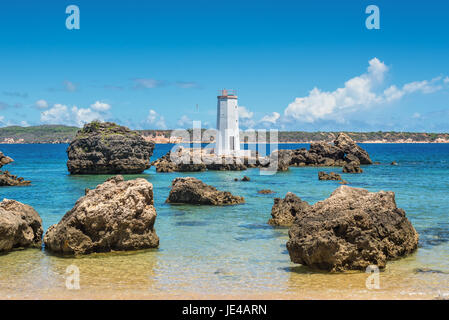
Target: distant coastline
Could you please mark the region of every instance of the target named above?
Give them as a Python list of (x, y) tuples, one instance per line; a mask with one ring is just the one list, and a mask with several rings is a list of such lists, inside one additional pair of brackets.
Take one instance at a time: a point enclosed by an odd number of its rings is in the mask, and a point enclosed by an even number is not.
[[(27, 127), (13, 126), (0, 128), (0, 144), (57, 144), (70, 143), (73, 139), (80, 128), (71, 126), (55, 125), (44, 125)], [(449, 133), (398, 132), (346, 132), (350, 137), (358, 143), (449, 143)], [(316, 132), (294, 131), (278, 131), (278, 143), (293, 144), (306, 144), (319, 141), (332, 142), (335, 138), (338, 132)], [(183, 142), (180, 138), (170, 137), (172, 130), (137, 130), (146, 140), (160, 144), (177, 143)], [(241, 137), (241, 143), (245, 142), (254, 143), (253, 139), (244, 139), (242, 132)], [(210, 143), (210, 141), (203, 141), (203, 143)]]

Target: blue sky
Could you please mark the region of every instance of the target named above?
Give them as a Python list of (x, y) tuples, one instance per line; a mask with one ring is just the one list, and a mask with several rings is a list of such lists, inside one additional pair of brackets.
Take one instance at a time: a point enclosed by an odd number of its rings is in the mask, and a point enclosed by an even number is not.
[[(424, 131), (449, 132), (449, 2), (437, 0), (419, 1), (276, 1), (254, 0), (124, 1), (26, 1), (16, 0), (0, 3), (0, 126), (17, 125), (64, 124), (80, 126), (91, 119), (111, 120), (135, 129), (155, 129), (191, 127), (193, 120), (201, 120), (205, 127), (215, 127), (216, 97), (218, 89), (229, 88), (238, 90), (242, 128), (275, 128), (289, 130)], [(380, 30), (368, 30), (365, 26), (365, 8), (372, 3), (380, 8)], [(65, 7), (75, 3), (80, 9), (80, 30), (67, 30)]]

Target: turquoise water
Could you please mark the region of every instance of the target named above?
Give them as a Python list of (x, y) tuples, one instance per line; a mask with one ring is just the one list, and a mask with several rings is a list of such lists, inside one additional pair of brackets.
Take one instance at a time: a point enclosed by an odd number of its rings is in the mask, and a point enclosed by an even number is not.
[[(286, 228), (275, 228), (267, 225), (274, 197), (284, 197), (289, 190), (311, 203), (327, 198), (333, 190), (339, 186), (336, 182), (318, 180), (316, 173), (324, 168), (292, 168), (287, 172), (280, 172), (273, 176), (259, 175), (258, 168), (240, 172), (158, 173), (152, 168), (139, 175), (125, 175), (126, 179), (142, 177), (153, 183), (155, 206), (157, 211), (156, 230), (160, 238), (160, 249), (125, 253), (96, 254), (77, 258), (63, 258), (54, 256), (42, 250), (30, 249), (0, 255), (0, 295), (7, 297), (97, 297), (182, 297), (223, 296), (309, 298), (336, 298), (336, 292), (348, 298), (433, 297), (449, 291), (449, 144), (365, 144), (364, 148), (368, 151), (374, 161), (380, 161), (381, 165), (363, 166), (364, 173), (360, 175), (341, 174), (352, 186), (365, 188), (371, 191), (390, 190), (395, 192), (398, 206), (403, 208), (420, 235), (420, 244), (417, 252), (409, 257), (389, 263), (385, 271), (381, 273), (381, 290), (369, 291), (365, 286), (366, 273), (356, 273), (330, 275), (292, 264), (285, 247), (288, 237)], [(109, 177), (108, 175), (70, 176), (66, 168), (66, 145), (2, 145), (0, 150), (16, 161), (4, 168), (33, 182), (29, 187), (4, 187), (0, 189), (0, 198), (14, 199), (33, 206), (41, 215), (45, 229), (59, 220), (84, 193), (84, 188), (93, 188)], [(221, 207), (170, 205), (165, 203), (172, 179), (179, 176), (193, 176), (222, 190), (227, 190), (246, 199), (244, 205)], [(64, 284), (65, 268), (72, 263), (80, 268), (81, 291), (67, 291)], [(152, 160), (164, 154), (173, 146), (157, 145)], [(288, 144), (280, 145), (281, 149), (307, 147), (307, 145)], [(256, 191), (269, 188), (277, 193), (262, 196)], [(244, 175), (250, 176), (251, 182), (235, 182), (233, 178), (240, 178)], [(393, 160), (398, 162), (399, 166), (388, 165)], [(335, 171), (340, 172), (341, 168), (326, 168)], [(417, 267), (428, 272), (416, 272)]]

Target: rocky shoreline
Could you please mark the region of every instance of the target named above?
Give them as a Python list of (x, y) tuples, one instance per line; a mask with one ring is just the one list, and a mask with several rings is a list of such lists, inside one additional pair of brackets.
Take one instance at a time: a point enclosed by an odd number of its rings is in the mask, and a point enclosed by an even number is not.
[[(24, 178), (13, 175), (8, 172), (10, 171), (2, 171), (0, 170), (0, 187), (5, 186), (26, 186), (31, 184), (31, 181), (25, 180)], [(0, 168), (14, 161), (13, 159), (7, 156), (5, 156), (0, 150)]]

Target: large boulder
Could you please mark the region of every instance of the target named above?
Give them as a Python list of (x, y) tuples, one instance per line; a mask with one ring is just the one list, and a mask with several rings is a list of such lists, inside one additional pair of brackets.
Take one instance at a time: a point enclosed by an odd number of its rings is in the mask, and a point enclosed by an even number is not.
[(359, 173), (363, 173), (363, 168), (362, 170), (358, 162), (352, 161), (352, 162), (345, 164), (342, 169), (343, 173), (353, 173), (357, 174)]
[(109, 179), (92, 190), (86, 190), (86, 195), (80, 198), (72, 209), (66, 213), (59, 223), (51, 226), (44, 236), (44, 242), (47, 249), (60, 254), (88, 254), (94, 252), (101, 252), (133, 250), (159, 247), (159, 239), (155, 232), (154, 225), (157, 215), (153, 203), (153, 185), (146, 180), (141, 178), (125, 181), (122, 176), (116, 176)]
[(67, 166), (70, 174), (136, 174), (142, 172), (150, 167), (149, 161), (154, 149), (154, 143), (145, 141), (140, 134), (125, 127), (109, 122), (100, 122), (94, 121), (86, 125), (79, 131), (67, 150), (68, 157)]
[(39, 248), (41, 245), (43, 231), (42, 226), (42, 221), (39, 215), (31, 206), (12, 200), (4, 199), (0, 204), (0, 252), (9, 251), (15, 248), (35, 247)]
[(406, 255), (416, 250), (418, 243), (418, 234), (406, 216), (404, 210), (397, 208), (394, 193), (382, 191), (375, 193), (362, 189), (341, 186), (333, 192), (329, 198), (313, 205), (301, 215), (297, 215), (295, 220), (289, 231), (288, 251), (293, 262), (328, 271), (363, 270), (370, 265), (376, 265), (380, 268), (384, 268), (387, 261)]
[(233, 195), (229, 192), (217, 190), (215, 187), (208, 185), (197, 179), (192, 177), (181, 177), (173, 180), (171, 190), (166, 201), (168, 203), (182, 203), (204, 205), (232, 205), (244, 203), (244, 198), (242, 197)]
[(371, 164), (373, 163), (368, 154), (365, 150), (356, 144), (347, 134), (342, 132), (337, 137), (334, 142), (335, 147), (336, 147), (340, 149), (345, 152), (344, 153), (348, 155), (352, 155), (358, 158), (360, 162), (360, 164)]
[(297, 215), (301, 215), (302, 214), (309, 209), (310, 205), (305, 201), (303, 201), (293, 193), (288, 192), (284, 199), (278, 198), (274, 198), (274, 204), (272, 207), (271, 214), (272, 218), (268, 220), (268, 224), (276, 226), (291, 226)]

